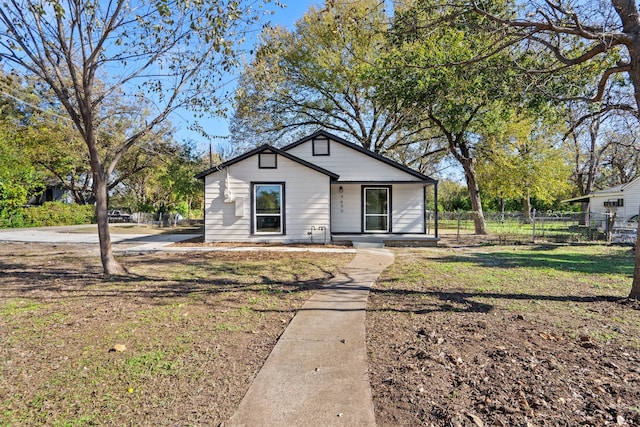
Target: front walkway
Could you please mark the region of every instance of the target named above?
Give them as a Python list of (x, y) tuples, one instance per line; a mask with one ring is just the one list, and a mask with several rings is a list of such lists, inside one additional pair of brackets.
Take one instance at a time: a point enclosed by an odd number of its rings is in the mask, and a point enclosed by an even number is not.
[(375, 419), (371, 391), (369, 382), (365, 332), (365, 319), (367, 299), (370, 287), (382, 271), (393, 262), (393, 253), (383, 249), (359, 249), (354, 259), (342, 273), (331, 279), (327, 286), (313, 295), (295, 316), (281, 337), (256, 377), (238, 408), (226, 426), (375, 426)]

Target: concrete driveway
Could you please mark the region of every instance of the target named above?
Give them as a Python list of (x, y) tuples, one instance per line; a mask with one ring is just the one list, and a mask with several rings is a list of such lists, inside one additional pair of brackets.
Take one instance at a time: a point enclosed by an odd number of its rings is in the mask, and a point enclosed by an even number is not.
[[(205, 246), (183, 247), (171, 247), (170, 244), (201, 236), (201, 234), (118, 234), (116, 229), (112, 229), (111, 238), (113, 251), (120, 254), (134, 254), (146, 252), (167, 251), (181, 252), (218, 251), (222, 252), (233, 251), (263, 251), (296, 252), (308, 251), (313, 252), (340, 252), (355, 253), (356, 249), (347, 247), (343, 248), (309, 247), (291, 247), (286, 245), (269, 247), (261, 246), (236, 246), (209, 247)], [(80, 225), (76, 226), (50, 227), (19, 229), (0, 229), (0, 242), (23, 242), (57, 244), (99, 244), (98, 235), (94, 225)]]
[[(4, 229), (0, 230), (0, 242), (24, 242), (58, 244), (98, 244), (99, 240), (97, 232), (93, 230), (96, 225), (81, 225), (77, 226), (53, 227), (28, 228), (24, 229)], [(200, 236), (197, 234), (118, 234), (117, 231), (112, 230), (111, 239), (113, 245), (142, 245), (159, 248), (180, 241)]]

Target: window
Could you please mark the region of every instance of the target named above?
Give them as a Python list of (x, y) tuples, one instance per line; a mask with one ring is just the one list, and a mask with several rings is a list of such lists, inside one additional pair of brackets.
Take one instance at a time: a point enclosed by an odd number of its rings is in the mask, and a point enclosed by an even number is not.
[(390, 187), (364, 187), (363, 191), (364, 217), (364, 232), (390, 232), (389, 219), (389, 199)]
[(254, 232), (257, 234), (284, 234), (284, 217), (283, 213), (284, 199), (284, 183), (262, 183), (260, 184), (254, 184), (253, 196), (254, 200)]
[(277, 169), (277, 154), (270, 152), (262, 152), (264, 153), (259, 153), (258, 157), (259, 161), (259, 169)]
[(604, 206), (607, 207), (623, 207), (624, 205), (624, 199), (619, 199), (615, 200), (609, 200), (604, 202)]
[(330, 156), (329, 147), (329, 139), (325, 137), (320, 136), (313, 139), (312, 142), (312, 156)]

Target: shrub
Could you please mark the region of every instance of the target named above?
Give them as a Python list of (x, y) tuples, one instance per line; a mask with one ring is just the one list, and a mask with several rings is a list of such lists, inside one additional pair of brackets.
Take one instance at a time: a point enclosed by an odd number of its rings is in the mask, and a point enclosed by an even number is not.
[(26, 207), (19, 208), (10, 214), (6, 211), (0, 212), (0, 227), (12, 227), (16, 228), (23, 227), (55, 226), (64, 225), (89, 224), (95, 222), (95, 207), (91, 205), (66, 204), (59, 202), (46, 202), (42, 206)]

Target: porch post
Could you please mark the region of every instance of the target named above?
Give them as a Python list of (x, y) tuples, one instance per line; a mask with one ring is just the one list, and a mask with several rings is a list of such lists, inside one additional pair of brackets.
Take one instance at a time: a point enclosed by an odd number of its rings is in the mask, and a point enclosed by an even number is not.
[(435, 203), (434, 210), (434, 222), (435, 220), (434, 226), (435, 234), (435, 238), (438, 238), (438, 194), (437, 189), (438, 185), (438, 181), (436, 181), (434, 185), (434, 199)]

